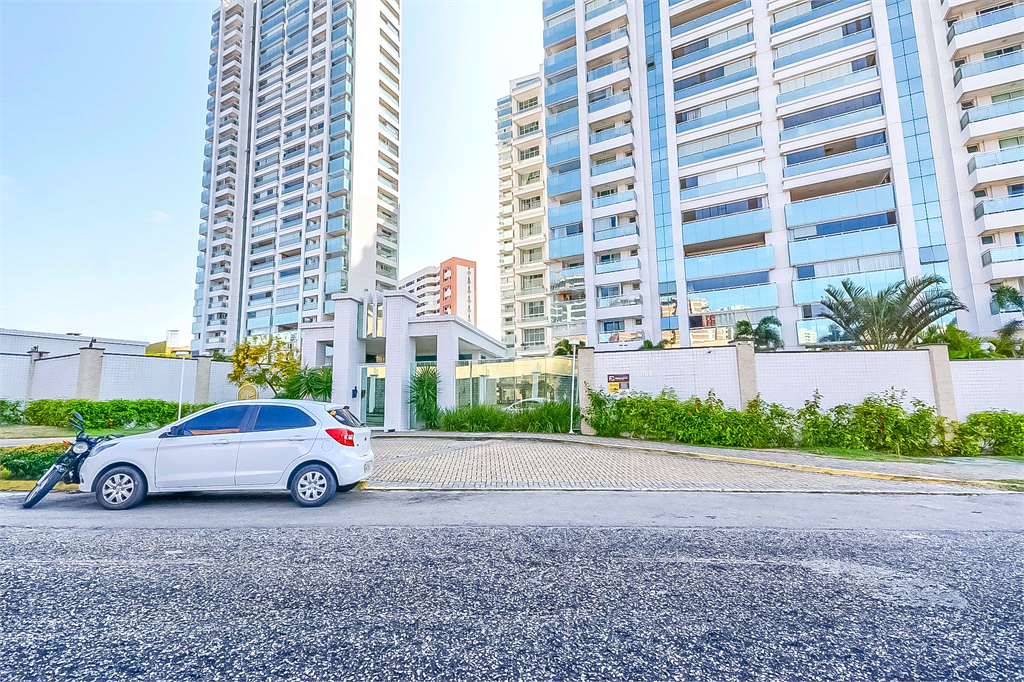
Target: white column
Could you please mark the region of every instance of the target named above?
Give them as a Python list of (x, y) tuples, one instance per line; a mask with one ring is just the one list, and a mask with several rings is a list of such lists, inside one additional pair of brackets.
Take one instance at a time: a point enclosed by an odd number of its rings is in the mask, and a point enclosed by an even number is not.
[[(365, 342), (357, 337), (357, 320), (359, 301), (355, 297), (335, 297), (334, 346), (332, 392), (332, 402), (348, 405), (353, 413), (361, 419), (361, 402), (358, 397), (360, 386), (360, 364), (365, 361)], [(353, 391), (357, 395), (353, 399)]]
[(415, 318), (416, 298), (409, 293), (397, 292), (384, 292), (386, 382), (385, 401), (385, 416), (384, 425), (386, 430), (409, 430), (410, 424), (409, 386), (411, 377), (411, 369), (416, 357), (415, 340), (409, 336), (409, 322)]
[(438, 325), (445, 329), (436, 336), (438, 386), (437, 404), (440, 409), (455, 408), (457, 403), (456, 380), (456, 364), (458, 360), (458, 352), (459, 340), (453, 325)]

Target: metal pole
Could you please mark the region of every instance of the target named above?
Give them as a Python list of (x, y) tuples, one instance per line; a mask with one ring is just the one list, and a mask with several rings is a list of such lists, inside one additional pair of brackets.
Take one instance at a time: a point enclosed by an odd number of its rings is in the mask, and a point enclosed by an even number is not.
[(573, 345), (572, 366), (570, 400), (570, 415), (569, 434), (573, 434), (574, 410), (575, 387), (576, 371), (576, 351), (579, 345)]
[(177, 419), (180, 420), (182, 411), (183, 389), (185, 369), (185, 362), (184, 358), (181, 358), (181, 367), (179, 387), (179, 391), (178, 410)]

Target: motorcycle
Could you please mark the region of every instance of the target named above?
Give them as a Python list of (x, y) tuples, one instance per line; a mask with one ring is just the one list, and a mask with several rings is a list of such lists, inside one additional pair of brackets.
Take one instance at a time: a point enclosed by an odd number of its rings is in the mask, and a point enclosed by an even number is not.
[(122, 437), (121, 433), (109, 436), (91, 437), (85, 433), (84, 419), (80, 413), (74, 412), (70, 420), (71, 425), (77, 429), (78, 433), (74, 442), (67, 442), (68, 448), (51, 466), (38, 481), (26, 497), (22, 506), (27, 509), (32, 507), (48, 494), (57, 483), (62, 480), (67, 484), (80, 483), (79, 472), (81, 464), (95, 449), (99, 444)]

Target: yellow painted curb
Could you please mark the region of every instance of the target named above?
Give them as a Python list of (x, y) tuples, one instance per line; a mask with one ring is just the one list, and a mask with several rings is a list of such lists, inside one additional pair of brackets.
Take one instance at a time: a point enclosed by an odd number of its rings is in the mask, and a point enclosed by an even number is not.
[[(31, 491), (34, 487), (37, 481), (13, 480), (4, 480), (0, 482), (0, 491), (22, 491), (26, 492)], [(78, 484), (71, 484), (57, 483), (53, 491), (78, 492)]]

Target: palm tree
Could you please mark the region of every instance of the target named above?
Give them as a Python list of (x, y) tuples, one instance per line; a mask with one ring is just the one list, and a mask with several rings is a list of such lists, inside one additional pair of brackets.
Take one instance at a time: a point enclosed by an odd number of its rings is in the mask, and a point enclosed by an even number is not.
[(1002, 327), (996, 330), (996, 337), (989, 340), (993, 347), (992, 352), (993, 356), (998, 357), (1010, 358), (1017, 357), (1024, 357), (1024, 341), (1020, 337), (1020, 333), (1024, 328), (1024, 321), (1018, 319), (1012, 320)]
[(285, 381), (283, 390), (278, 397), (293, 399), (309, 399), (328, 403), (332, 398), (332, 391), (333, 377), (332, 366), (327, 366), (302, 368), (289, 376)]
[(754, 341), (755, 350), (778, 350), (785, 347), (780, 333), (781, 323), (775, 316), (765, 316), (759, 320), (756, 327), (746, 320), (737, 321), (735, 328), (735, 339)]
[(938, 287), (946, 281), (935, 274), (896, 282), (873, 295), (864, 287), (854, 284), (852, 280), (844, 280), (841, 287), (830, 286), (826, 288), (827, 298), (820, 303), (826, 310), (822, 317), (833, 322), (852, 339), (854, 346), (872, 350), (888, 350), (912, 348), (919, 334), (931, 325), (948, 315), (967, 308), (953, 292)]
[(562, 339), (554, 346), (553, 355), (556, 356), (564, 356), (571, 355), (571, 348), (568, 339)]
[(954, 324), (948, 324), (944, 326), (938, 325), (930, 327), (920, 335), (920, 342), (924, 344), (943, 344), (947, 346), (949, 358), (954, 360), (969, 359), (981, 359), (991, 357), (991, 353), (982, 346), (985, 339), (973, 336), (969, 332), (960, 329)]
[(992, 295), (991, 302), (1001, 311), (1011, 311), (1024, 309), (1024, 297), (1016, 288), (1006, 285), (1001, 285), (992, 291)]

